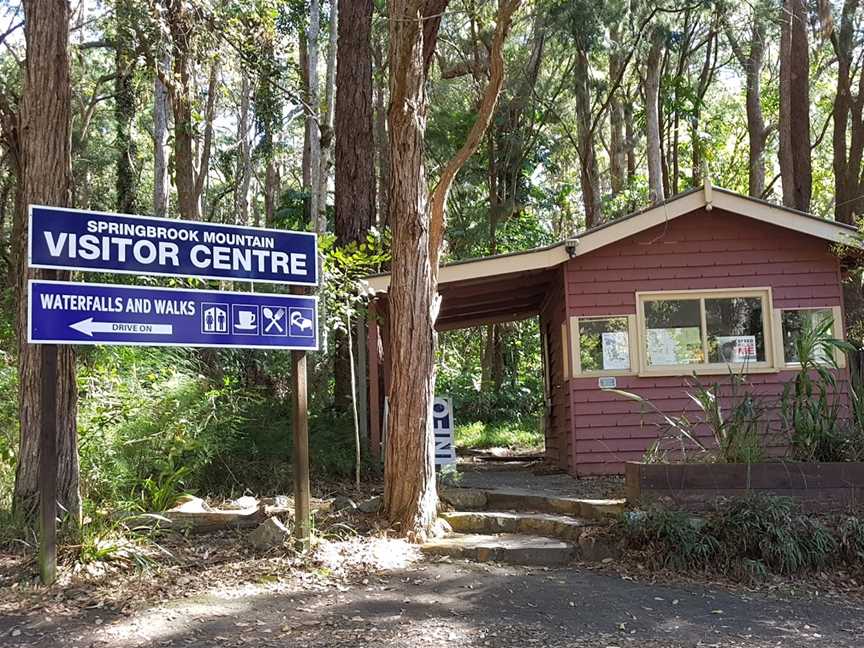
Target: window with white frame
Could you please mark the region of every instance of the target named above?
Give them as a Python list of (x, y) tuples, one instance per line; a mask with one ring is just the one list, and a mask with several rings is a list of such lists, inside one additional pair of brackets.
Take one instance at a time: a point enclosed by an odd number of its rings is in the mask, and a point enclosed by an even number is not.
[(766, 371), (773, 366), (772, 357), (770, 314), (771, 301), (770, 289), (760, 289), (637, 293), (639, 318), (640, 356), (644, 370), (658, 372), (681, 371), (703, 373), (727, 371), (730, 366)]
[(632, 356), (632, 348), (634, 324), (634, 317), (629, 315), (615, 316), (571, 317), (572, 348), (574, 375), (611, 374), (622, 374), (631, 373), (634, 366)]
[[(808, 330), (813, 330), (830, 322), (830, 335), (835, 338), (841, 338), (842, 334), (840, 306), (835, 307), (823, 307), (784, 309), (779, 311), (780, 341), (782, 345), (782, 362), (788, 365), (795, 365), (799, 363), (797, 342), (802, 333)], [(835, 359), (842, 367), (845, 362), (845, 355), (837, 349)], [(817, 353), (822, 350), (817, 349)]]

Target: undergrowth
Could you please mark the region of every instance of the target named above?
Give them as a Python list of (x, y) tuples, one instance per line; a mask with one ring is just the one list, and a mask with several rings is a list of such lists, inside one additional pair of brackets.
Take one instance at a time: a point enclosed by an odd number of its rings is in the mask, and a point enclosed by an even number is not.
[(842, 566), (857, 571), (864, 570), (864, 520), (850, 515), (810, 516), (802, 514), (790, 498), (753, 495), (724, 501), (703, 517), (694, 517), (683, 511), (654, 507), (643, 512), (627, 514), (617, 526), (627, 548), (641, 553), (650, 566), (677, 570), (718, 572), (739, 579), (759, 579), (771, 574), (791, 575), (833, 566)]
[(544, 448), (544, 437), (536, 418), (525, 418), (520, 420), (496, 422), (475, 422), (456, 426), (454, 433), (455, 443), (458, 448), (472, 448), (476, 449), (499, 448), (506, 448), (517, 450)]

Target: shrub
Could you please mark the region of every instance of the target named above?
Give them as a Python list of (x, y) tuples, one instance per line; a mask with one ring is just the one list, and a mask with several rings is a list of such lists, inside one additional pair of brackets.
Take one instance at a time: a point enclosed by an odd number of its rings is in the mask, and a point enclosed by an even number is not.
[(683, 570), (695, 568), (703, 568), (712, 562), (720, 548), (717, 539), (705, 532), (704, 527), (685, 512), (658, 507), (649, 510), (642, 516), (632, 514), (626, 517), (623, 529), (625, 538), (630, 548), (646, 551), (657, 566)]
[(640, 514), (628, 513), (618, 527), (627, 547), (644, 553), (651, 565), (681, 570), (702, 570), (715, 571), (738, 578), (753, 579), (772, 573), (789, 575), (841, 563), (860, 570), (864, 556), (864, 520), (849, 516), (826, 520), (801, 514), (790, 498), (753, 495), (724, 501), (703, 519), (695, 518), (684, 512), (655, 506)]
[(847, 457), (848, 428), (840, 418), (840, 400), (837, 396), (837, 385), (834, 372), (837, 368), (835, 350), (850, 350), (851, 346), (842, 341), (832, 338), (833, 320), (826, 319), (815, 325), (806, 324), (795, 341), (796, 352), (800, 363), (800, 369), (792, 380), (785, 385), (781, 399), (780, 416), (782, 428), (789, 439), (793, 457), (803, 461), (844, 461)]
[[(674, 445), (686, 460), (688, 450), (696, 449), (702, 459), (707, 456), (716, 461), (727, 463), (754, 463), (764, 459), (763, 435), (768, 427), (762, 421), (765, 409), (760, 400), (750, 392), (745, 376), (730, 371), (730, 394), (726, 397), (721, 397), (721, 384), (705, 385), (694, 376), (690, 380), (690, 389), (686, 393), (699, 410), (693, 419), (685, 412), (679, 415), (667, 415), (650, 401), (636, 394), (620, 390), (608, 390), (638, 403), (658, 418), (658, 439), (647, 450), (645, 460), (649, 463), (659, 463), (667, 460), (667, 445)], [(715, 448), (707, 446), (700, 438), (703, 429), (710, 433), (714, 441)]]
[(13, 360), (0, 350), (0, 512), (10, 509), (15, 476), (15, 470), (18, 441), (17, 383), (17, 371)]
[(714, 533), (724, 548), (725, 569), (734, 572), (741, 561), (746, 561), (751, 565), (763, 565), (770, 571), (782, 574), (789, 574), (826, 565), (836, 549), (836, 541), (830, 532), (817, 520), (799, 514), (792, 500), (788, 498), (751, 495), (746, 497), (727, 500), (708, 524), (709, 531)]

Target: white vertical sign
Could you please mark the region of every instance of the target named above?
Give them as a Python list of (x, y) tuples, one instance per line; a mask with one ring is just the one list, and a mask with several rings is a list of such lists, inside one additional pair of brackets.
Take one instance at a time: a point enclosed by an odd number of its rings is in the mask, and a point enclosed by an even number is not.
[(435, 397), (433, 405), (433, 428), (435, 440), (435, 465), (447, 465), (456, 463), (455, 447), (453, 438), (454, 430), (451, 397)]

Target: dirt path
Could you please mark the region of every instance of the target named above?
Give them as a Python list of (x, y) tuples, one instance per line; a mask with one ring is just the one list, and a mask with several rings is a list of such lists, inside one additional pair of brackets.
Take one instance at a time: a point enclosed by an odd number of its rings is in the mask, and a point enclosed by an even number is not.
[(671, 648), (697, 646), (760, 648), (771, 646), (793, 647), (819, 645), (841, 648), (859, 646), (864, 632), (864, 611), (834, 602), (803, 600), (790, 602), (753, 595), (716, 591), (700, 586), (667, 586), (646, 584), (579, 568), (544, 570), (441, 563), (420, 563), (411, 568), (370, 577), (362, 584), (308, 589), (292, 581), (243, 586), (195, 597), (164, 601), (155, 607), (125, 616), (109, 610), (89, 610), (81, 617), (56, 623), (36, 615), (25, 618), (0, 618), (0, 646), (72, 647), (161, 646), (208, 648), (212, 646), (301, 647), (479, 647), (542, 646)]

